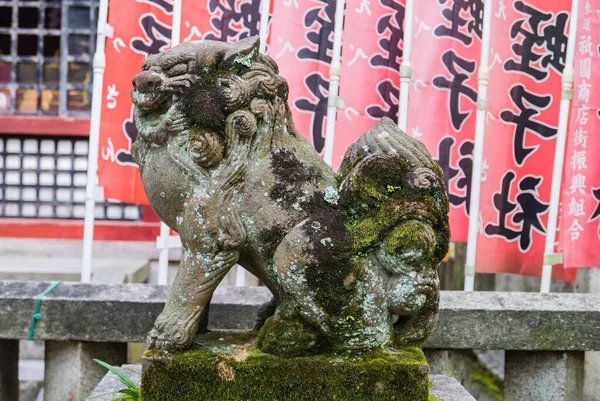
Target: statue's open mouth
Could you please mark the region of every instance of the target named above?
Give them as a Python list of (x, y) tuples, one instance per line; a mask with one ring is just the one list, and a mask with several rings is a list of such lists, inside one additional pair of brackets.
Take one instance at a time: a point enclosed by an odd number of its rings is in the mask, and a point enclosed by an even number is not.
[(134, 103), (138, 108), (141, 117), (159, 116), (165, 114), (170, 108), (172, 104), (172, 94), (165, 92), (156, 92), (144, 93), (134, 90), (132, 96), (132, 98)]

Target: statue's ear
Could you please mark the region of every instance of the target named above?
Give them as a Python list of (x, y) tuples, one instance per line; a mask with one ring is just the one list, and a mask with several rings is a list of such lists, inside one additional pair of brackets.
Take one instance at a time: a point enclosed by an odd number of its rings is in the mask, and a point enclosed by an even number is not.
[(260, 40), (258, 36), (245, 38), (231, 45), (225, 53), (219, 66), (222, 68), (229, 68), (237, 64), (249, 67), (253, 61), (257, 60), (259, 53), (259, 48)]

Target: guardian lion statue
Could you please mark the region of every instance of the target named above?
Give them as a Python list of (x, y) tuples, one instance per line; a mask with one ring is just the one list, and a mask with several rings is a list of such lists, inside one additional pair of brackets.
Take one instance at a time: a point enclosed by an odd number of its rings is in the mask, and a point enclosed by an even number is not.
[(447, 252), (449, 240), (448, 203), (442, 172), (422, 143), (406, 135), (387, 117), (379, 121), (348, 149), (337, 175), (296, 130), (288, 103), (288, 85), (273, 59), (258, 52), (258, 38), (248, 38), (233, 44), (211, 41), (188, 42), (146, 59), (142, 72), (133, 79), (133, 97), (138, 136), (132, 148), (150, 204), (162, 221), (179, 234), (185, 251), (165, 307), (149, 336), (149, 344), (156, 349), (179, 350), (189, 348), (199, 330), (213, 292), (232, 266), (239, 264), (260, 279), (275, 297), (271, 307), (265, 307), (263, 321), (259, 323), (258, 347), (266, 353), (294, 356), (421, 344), (429, 335), (437, 319), (439, 299), (438, 265)]

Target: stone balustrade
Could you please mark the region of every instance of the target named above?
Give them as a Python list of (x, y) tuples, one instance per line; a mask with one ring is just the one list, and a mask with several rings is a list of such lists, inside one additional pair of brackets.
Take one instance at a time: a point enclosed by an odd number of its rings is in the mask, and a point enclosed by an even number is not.
[[(442, 292), (439, 320), (435, 331), (425, 345), (433, 373), (460, 371), (455, 365), (469, 362), (461, 353), (472, 349), (506, 350), (505, 400), (576, 401), (582, 399), (584, 351), (600, 351), (600, 296), (585, 294), (551, 294), (483, 292)], [(104, 375), (104, 369), (94, 364), (91, 358), (99, 358), (117, 366), (126, 362), (126, 342), (143, 342), (155, 319), (162, 309), (167, 293), (167, 287), (141, 284), (88, 284), (64, 282), (42, 299), (40, 317), (35, 326), (35, 340), (46, 340), (45, 401), (70, 399), (79, 400), (87, 396)], [(18, 358), (18, 340), (28, 339), (37, 297), (53, 283), (32, 281), (0, 281), (0, 400), (12, 400), (18, 385), (16, 366)], [(265, 287), (227, 287), (216, 290), (211, 303), (209, 327), (224, 329), (248, 329), (253, 326), (259, 307), (272, 296)]]

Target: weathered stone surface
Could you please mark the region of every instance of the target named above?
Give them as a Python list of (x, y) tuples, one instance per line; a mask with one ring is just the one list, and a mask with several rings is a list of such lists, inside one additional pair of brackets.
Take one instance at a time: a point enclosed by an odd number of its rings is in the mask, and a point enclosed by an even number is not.
[(584, 352), (545, 352), (507, 351), (506, 356), (504, 395), (504, 401), (521, 401), (526, 400), (539, 401), (583, 401), (584, 363)]
[(145, 401), (190, 401), (201, 400), (238, 401), (246, 400), (261, 401), (319, 401), (342, 400), (364, 401), (368, 400), (429, 401), (428, 367), (421, 349), (417, 347), (405, 347), (395, 350), (378, 350), (359, 355), (319, 355), (291, 358), (264, 353), (258, 347), (253, 333), (214, 332), (196, 337), (193, 347), (186, 351), (173, 352), (153, 349), (145, 353), (141, 390)]
[(424, 350), (427, 361), (430, 367), (430, 373), (433, 375), (443, 375), (456, 379), (463, 388), (471, 389), (472, 383), (472, 370), (474, 358), (472, 351), (458, 350), (445, 350), (428, 349)]
[(0, 340), (0, 400), (18, 400), (19, 396), (18, 359), (19, 361), (19, 342), (16, 340)]
[(431, 394), (437, 397), (441, 401), (475, 401), (475, 398), (472, 397), (466, 389), (462, 387), (456, 379), (441, 375), (432, 375), (430, 378), (432, 382), (432, 385), (430, 390)]
[[(36, 323), (35, 336), (36, 340), (73, 340), (107, 342), (143, 342), (164, 305), (168, 288), (163, 286), (136, 284), (88, 284), (69, 282), (63, 282), (43, 299), (41, 306), (42, 318)], [(53, 282), (13, 281), (0, 281), (0, 338), (17, 339), (28, 339), (32, 316), (35, 310), (35, 300)], [(264, 287), (230, 287), (217, 290), (213, 297), (209, 326), (232, 329), (247, 329), (254, 327), (259, 306), (271, 299), (269, 291)]]
[(127, 352), (126, 343), (99, 343), (68, 341), (46, 341), (44, 401), (83, 401), (97, 385), (105, 374), (107, 370), (92, 360), (96, 358), (112, 365), (120, 366), (126, 362)]
[[(600, 350), (600, 296), (591, 294), (559, 294), (477, 292), (472, 293), (442, 291), (441, 296), (440, 313), (438, 323), (431, 337), (423, 346), (434, 349), (488, 349), (589, 351)], [(103, 285), (76, 283), (63, 283), (42, 301), (42, 318), (36, 326), (36, 340), (71, 340), (121, 342), (143, 342), (166, 301), (166, 287), (151, 285), (125, 284)], [(221, 329), (251, 329), (254, 325), (259, 307), (272, 298), (266, 287), (225, 287), (217, 289), (212, 300), (209, 327)], [(27, 339), (37, 296), (53, 283), (47, 282), (0, 281), (0, 338), (13, 339)]]
[(589, 294), (554, 294), (477, 292), (470, 293), (458, 292), (443, 292), (440, 307), (441, 311), (436, 329), (424, 346), (429, 348), (450, 349), (543, 350), (600, 350), (600, 296)]

